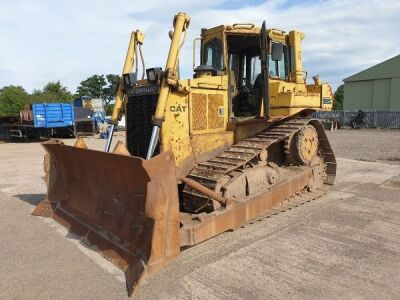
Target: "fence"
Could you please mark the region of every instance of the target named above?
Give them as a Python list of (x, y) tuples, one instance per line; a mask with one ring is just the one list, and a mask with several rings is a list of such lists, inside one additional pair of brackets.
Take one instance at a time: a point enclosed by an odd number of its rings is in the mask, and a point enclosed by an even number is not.
[[(369, 128), (400, 128), (400, 112), (371, 111), (362, 111), (366, 115), (363, 119), (363, 123), (360, 127)], [(320, 119), (323, 123), (326, 122), (328, 123), (334, 121), (338, 123), (340, 128), (352, 128), (352, 121), (354, 121), (358, 115), (358, 111), (318, 111), (313, 114), (313, 118)]]

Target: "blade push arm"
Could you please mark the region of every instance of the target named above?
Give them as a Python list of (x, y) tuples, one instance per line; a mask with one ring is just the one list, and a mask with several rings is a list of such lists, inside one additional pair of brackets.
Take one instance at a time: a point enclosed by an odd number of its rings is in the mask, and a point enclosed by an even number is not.
[(177, 81), (177, 72), (176, 68), (179, 55), (179, 51), (181, 47), (181, 38), (182, 34), (187, 28), (189, 24), (190, 20), (189, 16), (187, 14), (180, 12), (175, 16), (173, 24), (174, 24), (174, 30), (173, 34), (171, 38), (171, 42), (169, 52), (165, 69), (165, 74), (162, 79), (160, 91), (154, 117), (152, 134), (147, 154), (146, 159), (150, 159), (152, 156), (158, 142), (159, 135), (159, 131), (163, 121), (167, 102), (171, 89), (172, 83)]
[[(141, 31), (137, 30), (131, 33), (131, 35), (122, 72), (122, 75), (127, 74), (131, 72), (134, 66), (136, 59), (136, 48), (142, 46), (144, 39), (144, 35)], [(121, 77), (116, 94), (114, 107), (111, 120), (114, 125), (117, 125), (120, 114), (121, 109), (124, 103), (124, 99), (125, 93), (123, 89), (122, 77)]]

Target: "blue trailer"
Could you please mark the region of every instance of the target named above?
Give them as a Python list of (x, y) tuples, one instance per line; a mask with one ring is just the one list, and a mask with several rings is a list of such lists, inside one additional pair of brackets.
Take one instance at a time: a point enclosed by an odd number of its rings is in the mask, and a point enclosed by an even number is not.
[(8, 134), (10, 138), (22, 138), (27, 139), (44, 137), (48, 138), (53, 137), (75, 137), (75, 123), (74, 108), (72, 104), (68, 103), (36, 103), (26, 107), (20, 114), (20, 121), (16, 124), (7, 124), (8, 130)]
[(33, 119), (35, 128), (58, 128), (69, 127), (74, 125), (74, 110), (72, 104), (68, 103), (37, 103), (32, 105)]

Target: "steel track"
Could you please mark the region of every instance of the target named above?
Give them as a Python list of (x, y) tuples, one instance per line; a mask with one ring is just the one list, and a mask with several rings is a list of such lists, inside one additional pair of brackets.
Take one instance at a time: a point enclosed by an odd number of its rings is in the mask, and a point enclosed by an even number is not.
[[(322, 158), (325, 164), (326, 174), (324, 181), (324, 188), (315, 193), (315, 198), (320, 196), (322, 190), (324, 195), (333, 183), (336, 175), (336, 160), (322, 125), (319, 121), (308, 118), (289, 118), (272, 126), (253, 137), (247, 138), (239, 142), (223, 152), (216, 157), (205, 162), (199, 163), (187, 176), (214, 191), (219, 192), (215, 190), (219, 181), (224, 176), (234, 171), (243, 169), (251, 163), (263, 151), (268, 150), (272, 145), (282, 142), (284, 143), (285, 154), (286, 158), (290, 161), (289, 143), (296, 133), (303, 127), (308, 124), (312, 125), (317, 130), (319, 142), (319, 154)], [(183, 189), (183, 196), (185, 201), (209, 201), (210, 199), (203, 194), (187, 186)]]

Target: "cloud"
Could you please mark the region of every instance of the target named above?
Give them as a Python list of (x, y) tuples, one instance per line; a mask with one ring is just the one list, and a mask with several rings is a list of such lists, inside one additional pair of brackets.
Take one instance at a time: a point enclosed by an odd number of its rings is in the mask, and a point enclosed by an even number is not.
[(171, 0), (167, 1), (150, 0), (144, 1), (121, 1), (117, 3), (103, 0), (80, 1), (76, 0), (64, 1), (43, 0), (39, 1), (20, 0), (8, 1), (0, 1), (0, 87), (9, 84), (22, 85), (29, 91), (42, 87), (48, 81), (60, 80), (74, 93), (80, 81), (93, 74), (120, 73), (131, 30), (139, 28), (145, 32), (144, 53), (147, 67), (165, 65), (169, 42), (168, 32), (171, 28), (173, 15), (179, 11), (187, 11), (191, 17), (189, 33), (180, 59), (182, 74), (187, 77), (192, 75), (192, 39), (200, 34), (200, 28), (240, 22), (251, 22), (258, 25), (265, 19), (269, 27), (280, 28), (287, 31), (297, 29), (305, 32), (306, 37), (303, 43), (304, 67), (311, 76), (318, 74), (325, 80), (336, 86), (340, 84), (342, 79), (372, 65), (399, 54), (400, 48), (397, 37), (400, 30), (400, 2), (396, 0), (378, 1), (374, 0), (358, 1), (351, 0), (301, 1), (269, 0), (234, 1), (218, 0), (186, 1)]

